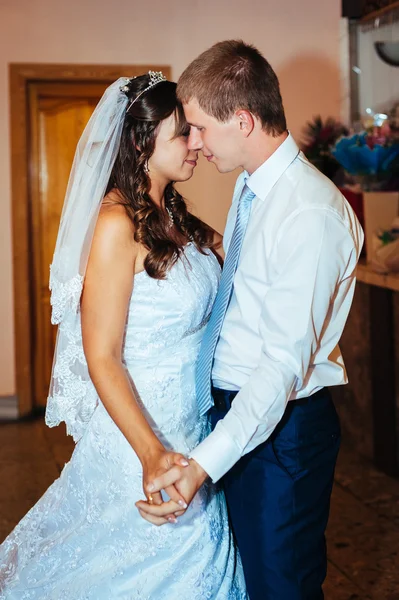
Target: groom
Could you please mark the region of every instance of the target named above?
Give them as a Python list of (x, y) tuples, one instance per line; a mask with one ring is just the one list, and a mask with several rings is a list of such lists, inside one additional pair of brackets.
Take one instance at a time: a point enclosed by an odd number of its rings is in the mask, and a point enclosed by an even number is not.
[[(322, 600), (322, 586), (326, 573), (325, 529), (327, 524), (334, 470), (340, 441), (339, 421), (327, 388), (348, 382), (338, 345), (352, 301), (355, 284), (355, 270), (364, 237), (356, 217), (336, 187), (306, 160), (288, 131), (277, 77), (268, 62), (255, 48), (240, 41), (224, 41), (207, 50), (189, 65), (178, 82), (178, 91), (190, 127), (189, 148), (201, 152), (222, 174), (241, 167), (245, 170), (238, 178), (223, 240), (227, 254), (220, 287), (211, 318), (202, 343), (197, 372), (197, 394), (200, 413), (210, 412), (214, 430), (191, 454), (188, 468), (176, 466), (153, 482), (149, 492), (164, 488), (174, 482), (189, 503), (206, 478), (223, 482), (234, 532), (239, 546), (251, 600)], [(141, 512), (149, 520), (166, 514), (166, 508), (139, 502)]]

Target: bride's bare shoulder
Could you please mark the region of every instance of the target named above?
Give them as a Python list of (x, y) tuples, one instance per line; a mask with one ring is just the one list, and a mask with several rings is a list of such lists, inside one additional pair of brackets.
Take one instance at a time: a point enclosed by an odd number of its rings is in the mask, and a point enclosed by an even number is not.
[(116, 190), (111, 190), (104, 198), (101, 205), (99, 215), (99, 224), (105, 226), (116, 228), (121, 228), (122, 231), (132, 234), (133, 228), (132, 220), (127, 213), (123, 199), (120, 193)]
[(94, 246), (99, 242), (103, 244), (121, 245), (135, 247), (134, 236), (134, 227), (132, 222), (118, 193), (112, 191), (105, 196), (101, 205), (98, 218), (96, 225), (94, 237)]

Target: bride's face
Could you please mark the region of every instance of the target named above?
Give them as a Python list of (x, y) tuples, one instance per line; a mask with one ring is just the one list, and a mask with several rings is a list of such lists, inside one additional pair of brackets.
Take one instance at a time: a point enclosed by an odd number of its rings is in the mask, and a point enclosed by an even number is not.
[(188, 150), (188, 141), (189, 127), (186, 134), (175, 138), (176, 123), (174, 114), (160, 123), (156, 140), (154, 153), (148, 161), (148, 165), (151, 178), (157, 177), (171, 181), (181, 182), (186, 181), (192, 177), (195, 168), (197, 164), (198, 156), (197, 150)]

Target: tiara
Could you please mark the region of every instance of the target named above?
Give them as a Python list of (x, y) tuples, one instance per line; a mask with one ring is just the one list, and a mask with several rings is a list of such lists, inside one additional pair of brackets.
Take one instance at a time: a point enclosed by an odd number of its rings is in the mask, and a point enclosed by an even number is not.
[[(148, 74), (150, 78), (150, 84), (135, 97), (129, 105), (126, 110), (127, 113), (133, 105), (143, 94), (156, 85), (163, 82), (167, 80), (161, 71), (156, 72), (149, 70)], [(127, 80), (126, 84), (120, 88), (122, 92), (127, 93), (129, 90), (129, 85), (134, 78), (134, 77)]]

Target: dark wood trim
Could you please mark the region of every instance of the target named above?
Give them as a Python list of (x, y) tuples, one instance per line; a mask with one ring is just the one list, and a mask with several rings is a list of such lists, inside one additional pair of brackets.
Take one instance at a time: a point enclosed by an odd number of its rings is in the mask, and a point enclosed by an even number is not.
[(390, 12), (395, 10), (399, 8), (399, 1), (395, 1), (386, 6), (367, 14), (362, 18), (360, 22), (363, 24), (382, 17)]
[(393, 311), (393, 291), (370, 285), (370, 330), (372, 381), (372, 404), (374, 447), (374, 458), (376, 466), (390, 476), (399, 476), (398, 453), (395, 366), (394, 320)]

